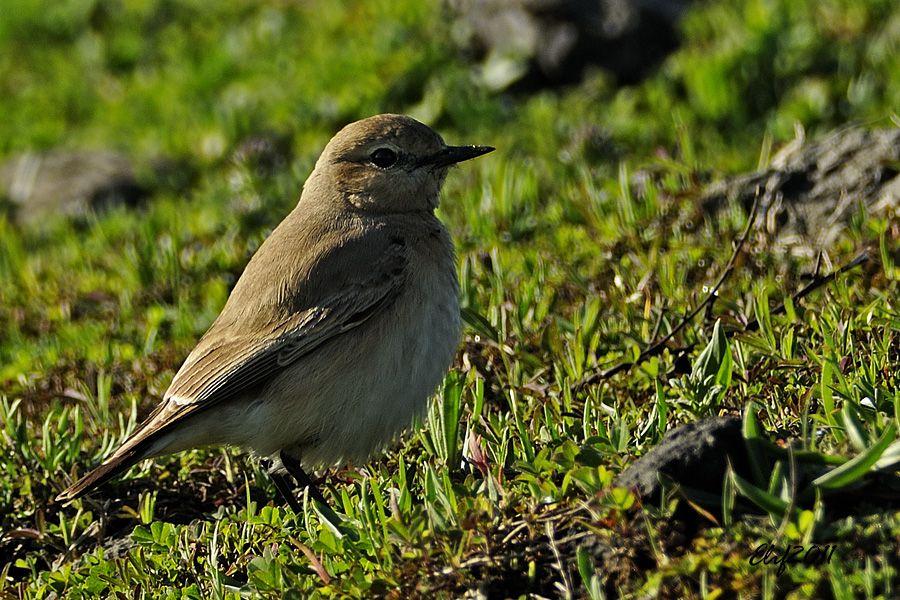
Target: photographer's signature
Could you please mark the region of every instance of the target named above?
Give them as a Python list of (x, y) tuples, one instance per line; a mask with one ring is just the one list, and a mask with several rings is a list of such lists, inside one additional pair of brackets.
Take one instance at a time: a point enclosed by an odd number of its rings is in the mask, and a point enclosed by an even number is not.
[(816, 544), (804, 545), (790, 545), (782, 547), (772, 543), (763, 543), (755, 548), (750, 558), (750, 564), (755, 566), (761, 564), (769, 565), (778, 564), (777, 574), (782, 574), (786, 565), (791, 564), (803, 564), (809, 566), (815, 566), (829, 563), (837, 545), (820, 545)]

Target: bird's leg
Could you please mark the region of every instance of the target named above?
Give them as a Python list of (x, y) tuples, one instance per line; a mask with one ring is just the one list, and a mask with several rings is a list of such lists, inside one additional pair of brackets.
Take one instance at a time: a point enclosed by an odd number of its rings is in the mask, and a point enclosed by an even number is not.
[(269, 474), (280, 494), (292, 509), (295, 514), (301, 514), (303, 510), (301, 505), (293, 491), (292, 487), (284, 474), (278, 473), (271, 473)]
[(296, 496), (288, 479), (283, 473), (279, 472), (278, 465), (269, 459), (261, 459), (261, 465), (265, 469), (275, 485), (279, 493), (291, 508), (296, 515), (302, 513), (302, 507)]
[(316, 485), (309, 476), (303, 469), (300, 462), (282, 450), (279, 455), (283, 465), (288, 472), (298, 483), (302, 487), (308, 489), (311, 497), (321, 503), (327, 505), (328, 504)]

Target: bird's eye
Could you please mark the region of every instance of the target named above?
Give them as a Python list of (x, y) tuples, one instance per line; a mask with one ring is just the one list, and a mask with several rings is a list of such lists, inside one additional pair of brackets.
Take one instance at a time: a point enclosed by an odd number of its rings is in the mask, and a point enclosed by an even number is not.
[(398, 161), (398, 156), (396, 152), (388, 148), (382, 147), (374, 150), (370, 155), (370, 161), (376, 166), (383, 169), (393, 166)]

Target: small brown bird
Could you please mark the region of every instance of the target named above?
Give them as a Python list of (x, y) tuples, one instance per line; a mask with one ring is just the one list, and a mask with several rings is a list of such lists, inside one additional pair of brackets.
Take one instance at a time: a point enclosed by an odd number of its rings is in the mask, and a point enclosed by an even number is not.
[(362, 461), (391, 440), (421, 411), (453, 360), (460, 333), (458, 289), (453, 248), (449, 234), (434, 214), (449, 166), (494, 150), (486, 146), (447, 146), (435, 131), (408, 116), (383, 114), (352, 123), (334, 135), (305, 183), (298, 205), (260, 246), (235, 286), (222, 311), (179, 370), (160, 404), (132, 435), (106, 461), (57, 496), (58, 501), (73, 500), (144, 459), (202, 446), (234, 444), (275, 460), (271, 472), (280, 491), (296, 509), (297, 505), (282, 471), (286, 470), (321, 500), (303, 468), (330, 466), (346, 461)]

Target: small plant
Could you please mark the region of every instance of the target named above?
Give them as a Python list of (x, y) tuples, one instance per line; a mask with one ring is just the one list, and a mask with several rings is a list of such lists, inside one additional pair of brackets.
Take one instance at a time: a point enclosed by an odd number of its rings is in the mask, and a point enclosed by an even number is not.
[[(877, 439), (869, 441), (857, 417), (857, 410), (846, 403), (842, 412), (845, 433), (856, 441), (857, 455), (851, 458), (836, 456), (810, 449), (783, 448), (774, 444), (765, 437), (757, 416), (758, 406), (752, 403), (745, 409), (743, 430), (753, 481), (746, 480), (732, 470), (729, 474), (730, 481), (737, 493), (770, 515), (774, 523), (796, 519), (801, 532), (808, 532), (811, 536), (812, 527), (821, 520), (821, 502), (827, 502), (829, 496), (861, 490), (865, 479), (880, 472), (889, 473), (900, 461), (900, 442), (896, 419), (886, 421)], [(815, 511), (804, 510), (804, 506)]]

